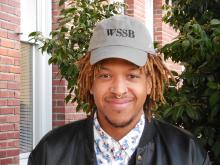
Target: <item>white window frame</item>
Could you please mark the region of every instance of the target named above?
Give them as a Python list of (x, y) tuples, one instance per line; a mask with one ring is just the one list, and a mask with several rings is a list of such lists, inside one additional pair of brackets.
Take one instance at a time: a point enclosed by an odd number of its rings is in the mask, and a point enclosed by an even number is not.
[(154, 1), (152, 0), (145, 0), (145, 20), (146, 20), (145, 22), (146, 26), (149, 31), (152, 41), (154, 41), (154, 28), (153, 30), (154, 24), (153, 26), (154, 22), (154, 17), (153, 13), (154, 9), (153, 10)]
[[(39, 141), (48, 131), (52, 129), (52, 66), (48, 64), (49, 55), (46, 54), (42, 55), (38, 45), (32, 43), (33, 45), (33, 149)], [(30, 43), (28, 36), (29, 33), (35, 31), (40, 31), (45, 36), (49, 37), (49, 33), (51, 32), (52, 28), (52, 0), (21, 0), (21, 41)], [(24, 153), (20, 155), (20, 165), (26, 165), (27, 163), (28, 157), (30, 153)]]

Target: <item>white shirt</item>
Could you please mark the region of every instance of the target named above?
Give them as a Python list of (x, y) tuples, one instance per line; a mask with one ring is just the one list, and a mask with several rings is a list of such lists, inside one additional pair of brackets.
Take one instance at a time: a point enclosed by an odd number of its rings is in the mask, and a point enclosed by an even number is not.
[(93, 127), (94, 133), (94, 146), (98, 165), (126, 165), (130, 159), (136, 148), (137, 147), (144, 129), (145, 123), (145, 118), (144, 113), (141, 117), (139, 121), (133, 129), (126, 135), (121, 139), (118, 141), (115, 140), (102, 129), (97, 119), (97, 117), (95, 113), (94, 119), (94, 123)]

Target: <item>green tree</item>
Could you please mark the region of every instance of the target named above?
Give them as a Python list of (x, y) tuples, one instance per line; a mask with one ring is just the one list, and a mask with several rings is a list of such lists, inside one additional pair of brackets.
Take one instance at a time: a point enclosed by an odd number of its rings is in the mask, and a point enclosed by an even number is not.
[(165, 5), (162, 7), (166, 10), (166, 14), (163, 19), (165, 23), (169, 23), (173, 28), (179, 32), (178, 37), (173, 42), (166, 45), (160, 50), (164, 55), (165, 59), (170, 58), (176, 62), (180, 62), (185, 68), (182, 74), (177, 77), (177, 82), (182, 82), (182, 86), (179, 88), (170, 88), (165, 91), (167, 103), (159, 106), (156, 112), (157, 117), (159, 117), (191, 131), (202, 143), (209, 152), (210, 157), (214, 165), (220, 165), (220, 19), (220, 0), (167, 0)]
[(110, 4), (107, 0), (60, 0), (59, 3), (60, 8), (62, 9), (59, 16), (59, 23), (58, 28), (50, 33), (51, 38), (46, 38), (42, 36), (41, 32), (32, 32), (29, 36), (30, 38), (42, 46), (40, 48), (42, 52), (46, 52), (52, 55), (47, 63), (58, 65), (61, 76), (67, 80), (68, 84), (69, 95), (65, 98), (66, 102), (77, 102), (77, 110), (82, 109), (86, 112), (88, 105), (80, 100), (76, 97), (78, 92), (76, 84), (78, 76), (78, 71), (76, 63), (87, 51), (89, 45), (89, 41), (92, 35), (93, 28), (98, 21), (116, 14), (120, 14), (124, 9), (125, 5), (118, 2)]

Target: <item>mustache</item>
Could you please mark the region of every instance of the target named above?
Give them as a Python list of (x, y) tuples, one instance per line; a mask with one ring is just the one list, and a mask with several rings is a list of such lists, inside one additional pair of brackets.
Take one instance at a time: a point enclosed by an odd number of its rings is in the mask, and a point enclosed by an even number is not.
[(109, 100), (114, 99), (132, 99), (135, 97), (131, 96), (127, 95), (128, 94), (122, 94), (119, 98), (119, 95), (113, 94), (110, 95), (105, 97), (105, 99)]

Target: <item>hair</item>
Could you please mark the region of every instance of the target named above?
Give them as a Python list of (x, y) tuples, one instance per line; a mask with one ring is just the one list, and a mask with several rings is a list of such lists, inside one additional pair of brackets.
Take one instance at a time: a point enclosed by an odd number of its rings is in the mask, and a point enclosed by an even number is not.
[[(164, 87), (169, 85), (169, 78), (174, 79), (172, 74), (170, 70), (166, 67), (160, 54), (148, 54), (148, 59), (146, 63), (143, 67), (139, 68), (144, 71), (146, 75), (150, 75), (152, 83), (152, 87), (151, 92), (147, 97), (144, 106), (144, 111), (146, 116), (150, 121), (152, 116), (151, 109), (155, 107), (157, 102), (162, 101), (160, 102), (165, 103), (165, 99), (163, 94), (164, 88)], [(78, 89), (77, 96), (82, 102), (90, 104), (89, 105), (89, 114), (93, 114), (94, 106), (95, 108), (95, 103), (93, 97), (90, 93), (95, 76), (96, 72), (100, 66), (100, 63), (99, 63), (92, 65), (90, 63), (90, 52), (87, 53), (87, 54), (80, 59), (77, 63), (77, 64), (79, 71), (79, 75), (77, 83)]]

